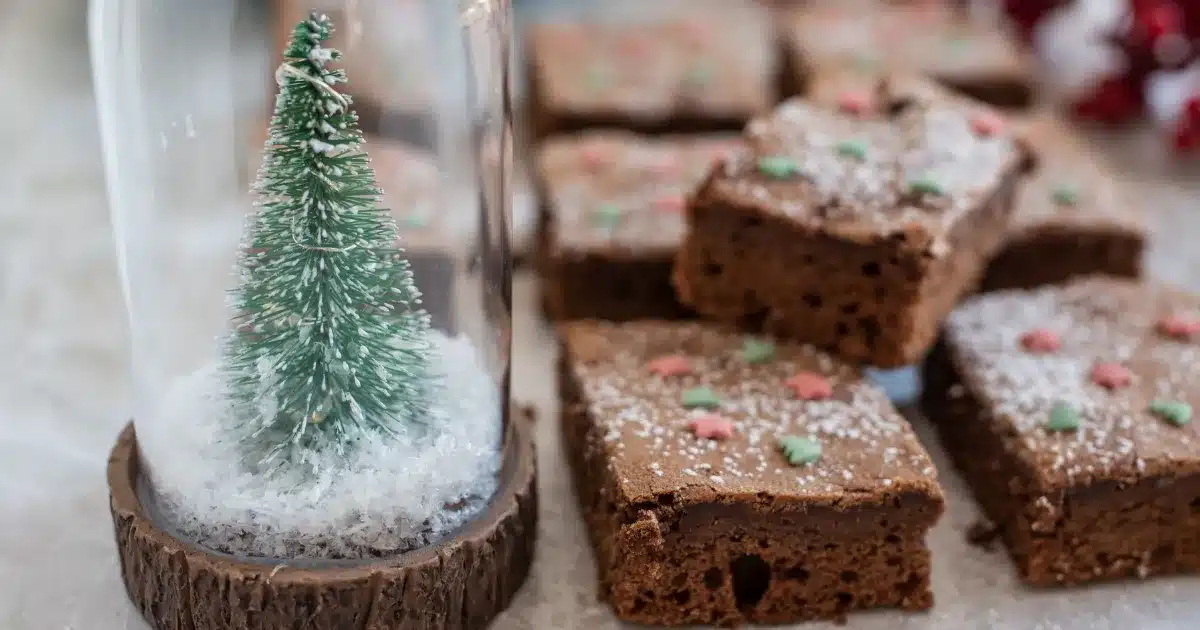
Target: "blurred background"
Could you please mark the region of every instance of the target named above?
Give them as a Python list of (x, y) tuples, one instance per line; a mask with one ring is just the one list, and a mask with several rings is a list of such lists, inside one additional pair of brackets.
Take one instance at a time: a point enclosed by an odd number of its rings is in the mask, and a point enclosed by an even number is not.
[[(104, 173), (89, 61), (86, 0), (0, 0), (0, 187), (0, 586), (0, 629), (100, 630), (143, 627), (127, 604), (119, 579), (106, 516), (105, 456), (129, 409), (128, 340), (105, 193)], [(1081, 133), (1096, 151), (1115, 163), (1155, 231), (1147, 262), (1153, 277), (1200, 289), (1200, 251), (1191, 237), (1200, 233), (1200, 180), (1194, 159), (1171, 150), (1171, 135), (1153, 117), (1116, 127), (1080, 126)], [(530, 627), (578, 627), (588, 615), (602, 615), (591, 596), (590, 575), (573, 581), (575, 561), (589, 562), (574, 516), (564, 530), (543, 536), (543, 554), (560, 554), (561, 568), (545, 568), (535, 577), (522, 601), (566, 598), (577, 608), (518, 613)], [(277, 7), (267, 0), (241, 3), (247, 9), (237, 22), (248, 66), (268, 73), (275, 48)], [(546, 332), (538, 323), (515, 322), (514, 382), (549, 379)], [(515, 0), (519, 25), (546, 16), (570, 14), (588, 3), (563, 0)], [(536, 298), (526, 271), (517, 273), (514, 311), (530, 310)], [(548, 394), (536, 391), (526, 396), (549, 406)], [(1164, 590), (1159, 606), (1174, 606)], [(543, 465), (559, 465), (551, 452)], [(547, 509), (572, 512), (572, 504)]]

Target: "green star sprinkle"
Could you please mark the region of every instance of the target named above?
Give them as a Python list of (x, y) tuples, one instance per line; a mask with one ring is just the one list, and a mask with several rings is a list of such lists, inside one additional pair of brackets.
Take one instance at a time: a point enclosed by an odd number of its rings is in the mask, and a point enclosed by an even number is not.
[(607, 65), (593, 65), (585, 72), (585, 79), (589, 87), (595, 90), (600, 90), (610, 86), (613, 72)]
[(909, 191), (914, 194), (943, 195), (944, 193), (943, 189), (939, 183), (930, 177), (918, 177), (909, 182)]
[(969, 39), (960, 35), (950, 35), (945, 40), (946, 46), (955, 52), (961, 52), (968, 48), (971, 43)]
[(772, 359), (775, 353), (775, 344), (769, 341), (752, 338), (748, 338), (744, 340), (743, 353), (743, 357), (746, 362), (752, 364), (763, 363)]
[(1183, 426), (1189, 424), (1191, 420), (1192, 411), (1191, 406), (1187, 403), (1176, 401), (1160, 399), (1152, 402), (1149, 408), (1150, 412), (1168, 422), (1176, 426)]
[(821, 444), (808, 438), (796, 436), (786, 436), (780, 440), (780, 449), (791, 466), (798, 466), (815, 463), (821, 458), (822, 450)]
[(703, 86), (709, 84), (712, 80), (715, 74), (712, 64), (701, 61), (692, 66), (685, 76), (685, 80), (688, 85), (695, 86)]
[(865, 160), (867, 151), (867, 146), (865, 142), (858, 140), (847, 140), (838, 143), (836, 148), (838, 153), (843, 156), (852, 158), (861, 161)]
[(878, 64), (876, 58), (869, 54), (862, 53), (855, 55), (853, 62), (855, 69), (860, 72), (869, 72), (874, 70)]
[(1059, 432), (1064, 432), (1077, 430), (1080, 425), (1080, 414), (1072, 407), (1063, 402), (1059, 402), (1054, 405), (1050, 411), (1048, 421), (1045, 426), (1048, 431)]
[(1073, 186), (1063, 185), (1055, 188), (1052, 192), (1051, 197), (1055, 204), (1062, 205), (1074, 205), (1078, 203), (1079, 197), (1079, 191)]
[(768, 156), (758, 159), (757, 166), (759, 172), (774, 179), (785, 179), (799, 174), (799, 167), (793, 159), (783, 156)]
[(596, 207), (593, 214), (593, 220), (597, 226), (608, 229), (613, 229), (620, 223), (623, 213), (621, 209), (614, 204), (604, 203)]
[(714, 408), (719, 407), (721, 401), (717, 395), (711, 388), (702, 386), (685, 390), (682, 394), (682, 403), (685, 408)]

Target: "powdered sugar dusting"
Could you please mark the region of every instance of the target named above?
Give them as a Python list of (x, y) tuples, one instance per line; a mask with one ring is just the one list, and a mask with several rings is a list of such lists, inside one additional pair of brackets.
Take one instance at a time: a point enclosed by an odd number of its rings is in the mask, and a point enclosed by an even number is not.
[(238, 555), (293, 559), (354, 558), (400, 552), (432, 542), (478, 514), (495, 490), (500, 461), (501, 426), (499, 394), (469, 340), (429, 332), (435, 355), (430, 370), (440, 379), (439, 399), (434, 406), (431, 432), (361, 443), (348, 460), (333, 454), (316, 464), (313, 472), (291, 471), (267, 480), (242, 468), (240, 446), (230, 439), (219, 374), (213, 365), (197, 372), (167, 393), (156, 417), (138, 420), (138, 438), (143, 458), (147, 463), (156, 506), (171, 528), (206, 546)]
[[(975, 210), (1017, 169), (1023, 156), (1010, 133), (978, 134), (970, 123), (985, 106), (953, 96), (920, 80), (904, 80), (888, 85), (885, 102), (904, 105), (894, 114), (876, 112), (863, 115), (843, 112), (827, 103), (796, 99), (782, 104), (772, 115), (750, 122), (746, 132), (753, 151), (727, 162), (717, 186), (723, 194), (748, 205), (783, 214), (801, 223), (833, 233), (856, 236), (873, 233), (880, 236), (921, 228), (936, 247), (946, 248), (944, 235), (950, 226)], [(759, 171), (761, 158), (790, 158), (796, 166), (795, 176), (769, 177)], [(937, 191), (917, 191), (913, 184), (923, 180)], [(854, 150), (846, 150), (847, 143), (855, 144)]]
[[(935, 472), (924, 450), (920, 447), (906, 421), (893, 409), (883, 393), (868, 383), (852, 368), (832, 361), (827, 355), (808, 346), (781, 345), (772, 361), (749, 363), (742, 358), (743, 338), (718, 332), (700, 323), (669, 324), (641, 322), (629, 324), (581, 324), (572, 326), (567, 342), (590, 416), (601, 428), (592, 434), (604, 437), (589, 446), (606, 450), (609, 460), (631, 495), (643, 486), (656, 495), (708, 483), (737, 491), (764, 492), (775, 490), (804, 495), (824, 495), (846, 491), (880, 490), (898, 481), (931, 485)], [(720, 399), (717, 412), (734, 425), (732, 438), (720, 441), (697, 438), (689, 428), (691, 421), (711, 412), (687, 409), (680, 403), (683, 391), (702, 386), (711, 388)], [(834, 396), (823, 401), (796, 400), (785, 382), (798, 371), (819, 371), (834, 385)], [(792, 468), (779, 451), (779, 439), (791, 435), (812, 439), (822, 445), (823, 456), (814, 464)], [(650, 373), (645, 366), (649, 359), (667, 351), (686, 355), (693, 368), (688, 374), (665, 377)], [(588, 349), (600, 345), (606, 350), (591, 357)]]
[[(967, 388), (989, 413), (992, 421), (1005, 424), (1016, 436), (1020, 455), (1039, 473), (1039, 482), (1047, 486), (1083, 484), (1100, 477), (1136, 478), (1163, 471), (1183, 461), (1190, 468), (1200, 468), (1200, 438), (1194, 425), (1175, 427), (1153, 416), (1147, 408), (1154, 399), (1168, 399), (1200, 404), (1189, 390), (1200, 369), (1200, 344), (1166, 338), (1155, 331), (1155, 323), (1162, 314), (1197, 308), (1198, 300), (1175, 292), (1116, 280), (1091, 279), (1062, 288), (1048, 288), (1030, 292), (1006, 292), (976, 298), (951, 315), (946, 334)], [(1133, 378), (1130, 387), (1111, 390), (1094, 382), (1090, 375), (1095, 364), (1115, 361), (1129, 368)], [(1055, 352), (1031, 353), (1019, 342), (1026, 329), (1047, 327), (1059, 333), (1063, 346)], [(1069, 432), (1048, 431), (1045, 426), (1052, 406), (1063, 403), (1081, 414), (1080, 428)]]

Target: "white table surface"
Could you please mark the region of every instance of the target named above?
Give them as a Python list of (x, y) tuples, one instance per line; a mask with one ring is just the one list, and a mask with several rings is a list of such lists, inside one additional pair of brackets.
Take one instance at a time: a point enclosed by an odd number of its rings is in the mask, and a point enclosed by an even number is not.
[[(145, 630), (123, 593), (114, 552), (104, 477), (105, 457), (128, 409), (127, 342), (105, 203), (99, 146), (90, 93), (82, 0), (0, 0), (0, 147), (0, 325), (0, 628), (11, 630)], [(870, 613), (852, 617), (847, 628), (957, 630), (968, 628), (1092, 630), (1099, 629), (1179, 630), (1200, 627), (1200, 578), (1176, 578), (1114, 584), (1070, 591), (1031, 591), (1016, 585), (1006, 556), (969, 547), (963, 534), (976, 515), (957, 478), (934, 448), (948, 493), (949, 511), (931, 535), (937, 607), (929, 614)], [(554, 352), (544, 325), (534, 316), (535, 292), (531, 277), (517, 278), (514, 383), (517, 398), (534, 403), (539, 411), (541, 526), (538, 556), (532, 578), (495, 627), (505, 629), (618, 628), (618, 624), (594, 596), (594, 568), (566, 475), (555, 426), (551, 360)], [(1200, 234), (1200, 197), (1195, 167), (1169, 167), (1158, 157), (1156, 140), (1144, 133), (1125, 133), (1101, 143), (1122, 148), (1115, 155), (1129, 175), (1145, 182), (1139, 200), (1156, 215), (1161, 234), (1151, 255), (1151, 268), (1159, 277), (1200, 287), (1200, 251), (1191, 236)]]

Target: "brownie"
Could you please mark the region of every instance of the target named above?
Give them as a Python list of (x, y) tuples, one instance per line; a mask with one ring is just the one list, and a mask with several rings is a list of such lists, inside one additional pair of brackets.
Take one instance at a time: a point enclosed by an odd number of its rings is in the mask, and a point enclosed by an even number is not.
[(923, 406), (987, 518), (997, 526), (1023, 580), (1034, 585), (1071, 585), (1112, 578), (1138, 577), (1200, 570), (1200, 428), (1190, 421), (1191, 407), (1200, 403), (1197, 381), (1200, 332), (1200, 297), (1118, 278), (1096, 276), (1057, 286), (992, 293), (973, 297), (949, 318), (944, 336), (927, 365)]
[(648, 137), (620, 131), (595, 131), (549, 139), (541, 146), (537, 156), (537, 173), (543, 206), (539, 240), (539, 259), (546, 313), (553, 319), (597, 319), (680, 318), (691, 314), (678, 301), (671, 283), (672, 264), (684, 233), (683, 211), (685, 198), (706, 175), (714, 162), (742, 146), (736, 135), (709, 135)]
[(651, 19), (640, 23), (546, 23), (533, 26), (527, 35), (529, 102), (534, 137), (598, 127), (617, 127), (647, 133), (673, 133), (740, 130), (747, 120), (770, 109), (776, 102), (779, 79), (778, 53), (769, 23), (755, 10), (732, 10), (701, 13), (701, 17)]
[(674, 280), (681, 300), (705, 316), (833, 349), (845, 359), (891, 368), (918, 361), (935, 341), (937, 327), (961, 296), (975, 290), (985, 264), (999, 248), (1010, 218), (1013, 196), (1028, 161), (1023, 147), (986, 107), (920, 81), (904, 80), (883, 84), (875, 95), (836, 106), (796, 99), (748, 125), (746, 136), (751, 148), (718, 166), (690, 199), (687, 215), (689, 230), (677, 259)]
[(1011, 230), (1004, 246), (988, 266), (983, 283), (983, 289), (1030, 288), (1045, 284), (1061, 283), (1079, 276), (1098, 274), (1135, 278), (1140, 276), (1148, 229), (1141, 211), (1122, 189), (1122, 184), (1110, 168), (1060, 121), (1049, 115), (1023, 122), (1018, 128), (1030, 141), (1037, 155), (1038, 169), (1018, 193)]
[(851, 610), (882, 607), (916, 610), (931, 607), (930, 554), (924, 538), (944, 508), (933, 465), (908, 424), (858, 370), (807, 346), (744, 337), (700, 322), (645, 321), (625, 323), (580, 321), (562, 325), (559, 381), (565, 446), (599, 568), (600, 594), (624, 621), (658, 625), (772, 623), (843, 617)]
[(1022, 107), (1030, 105), (1033, 99), (1034, 73), (1029, 59), (997, 25), (969, 20), (960, 10), (938, 3), (879, 3), (872, 9), (826, 0), (789, 12), (785, 18), (784, 39), (785, 90), (790, 94), (806, 94), (816, 72), (829, 68), (861, 71), (868, 82), (876, 72), (908, 72), (926, 75), (955, 90), (997, 106)]
[(470, 249), (476, 220), (474, 203), (448, 203), (458, 211), (447, 211), (448, 198), (442, 186), (435, 156), (406, 144), (368, 137), (364, 145), (383, 193), (381, 204), (393, 212), (399, 232), (399, 244), (410, 262), (415, 283), (422, 294), (422, 304), (429, 314), (435, 327), (450, 332), (455, 332), (455, 292), (458, 262)]

